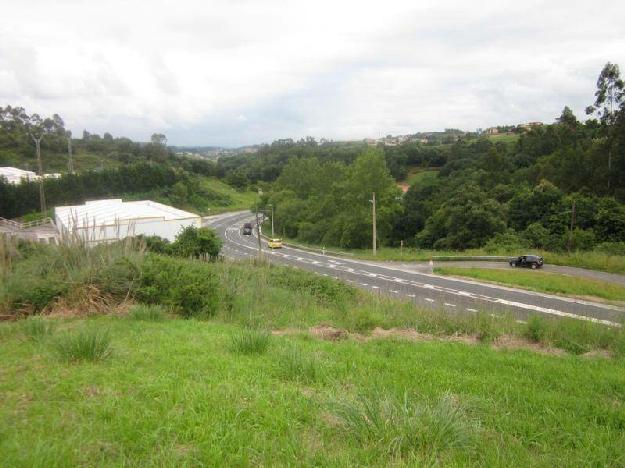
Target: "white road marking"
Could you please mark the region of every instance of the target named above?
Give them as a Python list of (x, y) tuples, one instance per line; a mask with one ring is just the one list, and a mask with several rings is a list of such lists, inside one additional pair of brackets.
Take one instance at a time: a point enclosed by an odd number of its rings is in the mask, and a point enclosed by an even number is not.
[(469, 312), (478, 312), (478, 310), (473, 308), (467, 308), (465, 309)]
[(432, 303), (435, 302), (434, 299), (429, 298), (425, 298), (425, 300)]
[(444, 306), (452, 307), (456, 307), (456, 305), (454, 304), (448, 303), (444, 303)]

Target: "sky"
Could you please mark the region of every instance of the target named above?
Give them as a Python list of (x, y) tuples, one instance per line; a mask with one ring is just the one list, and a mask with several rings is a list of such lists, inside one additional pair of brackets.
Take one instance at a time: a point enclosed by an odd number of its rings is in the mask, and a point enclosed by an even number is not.
[(625, 3), (620, 0), (517, 1), (415, 0), (358, 1), (206, 0), (108, 0), (102, 3), (86, 0), (0, 0), (0, 105), (24, 106), (28, 113), (59, 114), (76, 136), (84, 130), (147, 141), (152, 133), (165, 133), (170, 145), (239, 146), (307, 136), (337, 140), (359, 139), (455, 128), (467, 130), (532, 121), (553, 122), (566, 104), (583, 120), (585, 107), (592, 103), (598, 74), (607, 61), (625, 66)]

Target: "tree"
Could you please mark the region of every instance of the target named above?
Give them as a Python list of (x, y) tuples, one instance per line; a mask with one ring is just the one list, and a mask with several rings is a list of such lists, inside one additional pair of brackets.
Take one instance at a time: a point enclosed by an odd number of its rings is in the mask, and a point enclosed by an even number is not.
[(171, 247), (173, 255), (187, 258), (191, 257), (196, 258), (201, 258), (207, 256), (213, 261), (217, 258), (221, 249), (222, 242), (214, 230), (207, 228), (198, 228), (194, 226), (188, 226), (182, 230)]
[(618, 108), (625, 102), (625, 83), (620, 77), (620, 71), (618, 65), (608, 62), (601, 71), (597, 81), (597, 90), (595, 93), (595, 100), (594, 104), (585, 108), (588, 115), (595, 114), (599, 117), (608, 140), (608, 177), (607, 184), (609, 190), (611, 182), (613, 130), (616, 117), (615, 107)]
[(165, 147), (167, 144), (167, 139), (165, 135), (163, 134), (156, 134), (156, 133), (151, 136), (151, 143), (154, 145), (161, 146)]

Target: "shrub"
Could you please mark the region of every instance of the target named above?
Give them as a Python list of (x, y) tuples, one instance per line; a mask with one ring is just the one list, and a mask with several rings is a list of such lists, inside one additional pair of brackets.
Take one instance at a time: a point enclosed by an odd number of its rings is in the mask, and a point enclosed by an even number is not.
[(133, 295), (138, 287), (140, 282), (141, 274), (141, 266), (132, 258), (124, 256), (114, 260), (109, 264), (103, 265), (95, 275), (94, 282), (101, 292), (109, 294), (114, 297), (120, 299)]
[(165, 318), (165, 311), (163, 307), (158, 305), (147, 305), (141, 304), (135, 306), (129, 311), (128, 316), (130, 319), (142, 321), (163, 321)]
[(223, 243), (214, 230), (207, 228), (198, 228), (194, 226), (188, 226), (181, 231), (176, 238), (175, 242), (171, 246), (171, 253), (176, 256), (187, 258), (200, 258), (207, 257), (214, 261), (218, 256)]
[(66, 334), (65, 336), (59, 337), (55, 343), (55, 349), (59, 357), (63, 360), (68, 362), (75, 361), (99, 361), (108, 358), (111, 354), (110, 335), (108, 331), (102, 331), (91, 329), (72, 334)]
[(245, 354), (261, 354), (267, 351), (270, 344), (270, 334), (265, 331), (256, 329), (246, 328), (232, 335), (230, 346), (231, 350), (237, 352)]
[(484, 248), (487, 253), (492, 254), (500, 252), (514, 252), (528, 248), (528, 241), (514, 232), (515, 231), (508, 230), (507, 232), (495, 234), (487, 243)]
[(138, 297), (146, 303), (172, 306), (181, 315), (186, 318), (208, 318), (215, 314), (219, 302), (218, 295), (218, 283), (216, 277), (209, 264), (202, 262), (193, 262), (150, 254), (146, 258), (140, 287), (138, 291)]
[(24, 334), (30, 339), (35, 341), (39, 341), (52, 334), (54, 330), (54, 323), (48, 320), (44, 319), (40, 317), (30, 317), (23, 321), (21, 327)]
[(426, 404), (405, 396), (399, 401), (382, 394), (375, 394), (371, 397), (360, 396), (354, 401), (341, 402), (337, 405), (335, 413), (341, 422), (345, 432), (363, 446), (376, 446), (381, 451), (397, 456), (424, 456), (430, 458), (436, 457), (443, 451), (453, 449), (469, 450), (473, 448), (476, 439), (477, 425), (469, 421), (462, 410), (450, 395), (445, 395), (434, 404)]

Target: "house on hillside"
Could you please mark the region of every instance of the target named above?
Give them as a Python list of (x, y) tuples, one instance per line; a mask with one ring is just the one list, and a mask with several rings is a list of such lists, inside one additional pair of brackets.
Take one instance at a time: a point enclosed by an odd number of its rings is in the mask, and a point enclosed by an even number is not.
[(150, 236), (156, 235), (173, 242), (182, 229), (189, 226), (201, 227), (201, 218), (196, 214), (177, 209), (173, 207), (149, 200), (125, 202), (120, 199), (106, 199), (95, 201), (89, 201), (82, 205), (56, 207), (54, 211), (55, 223), (62, 239), (79, 239), (94, 244), (105, 242), (111, 242), (133, 236), (140, 235)]

